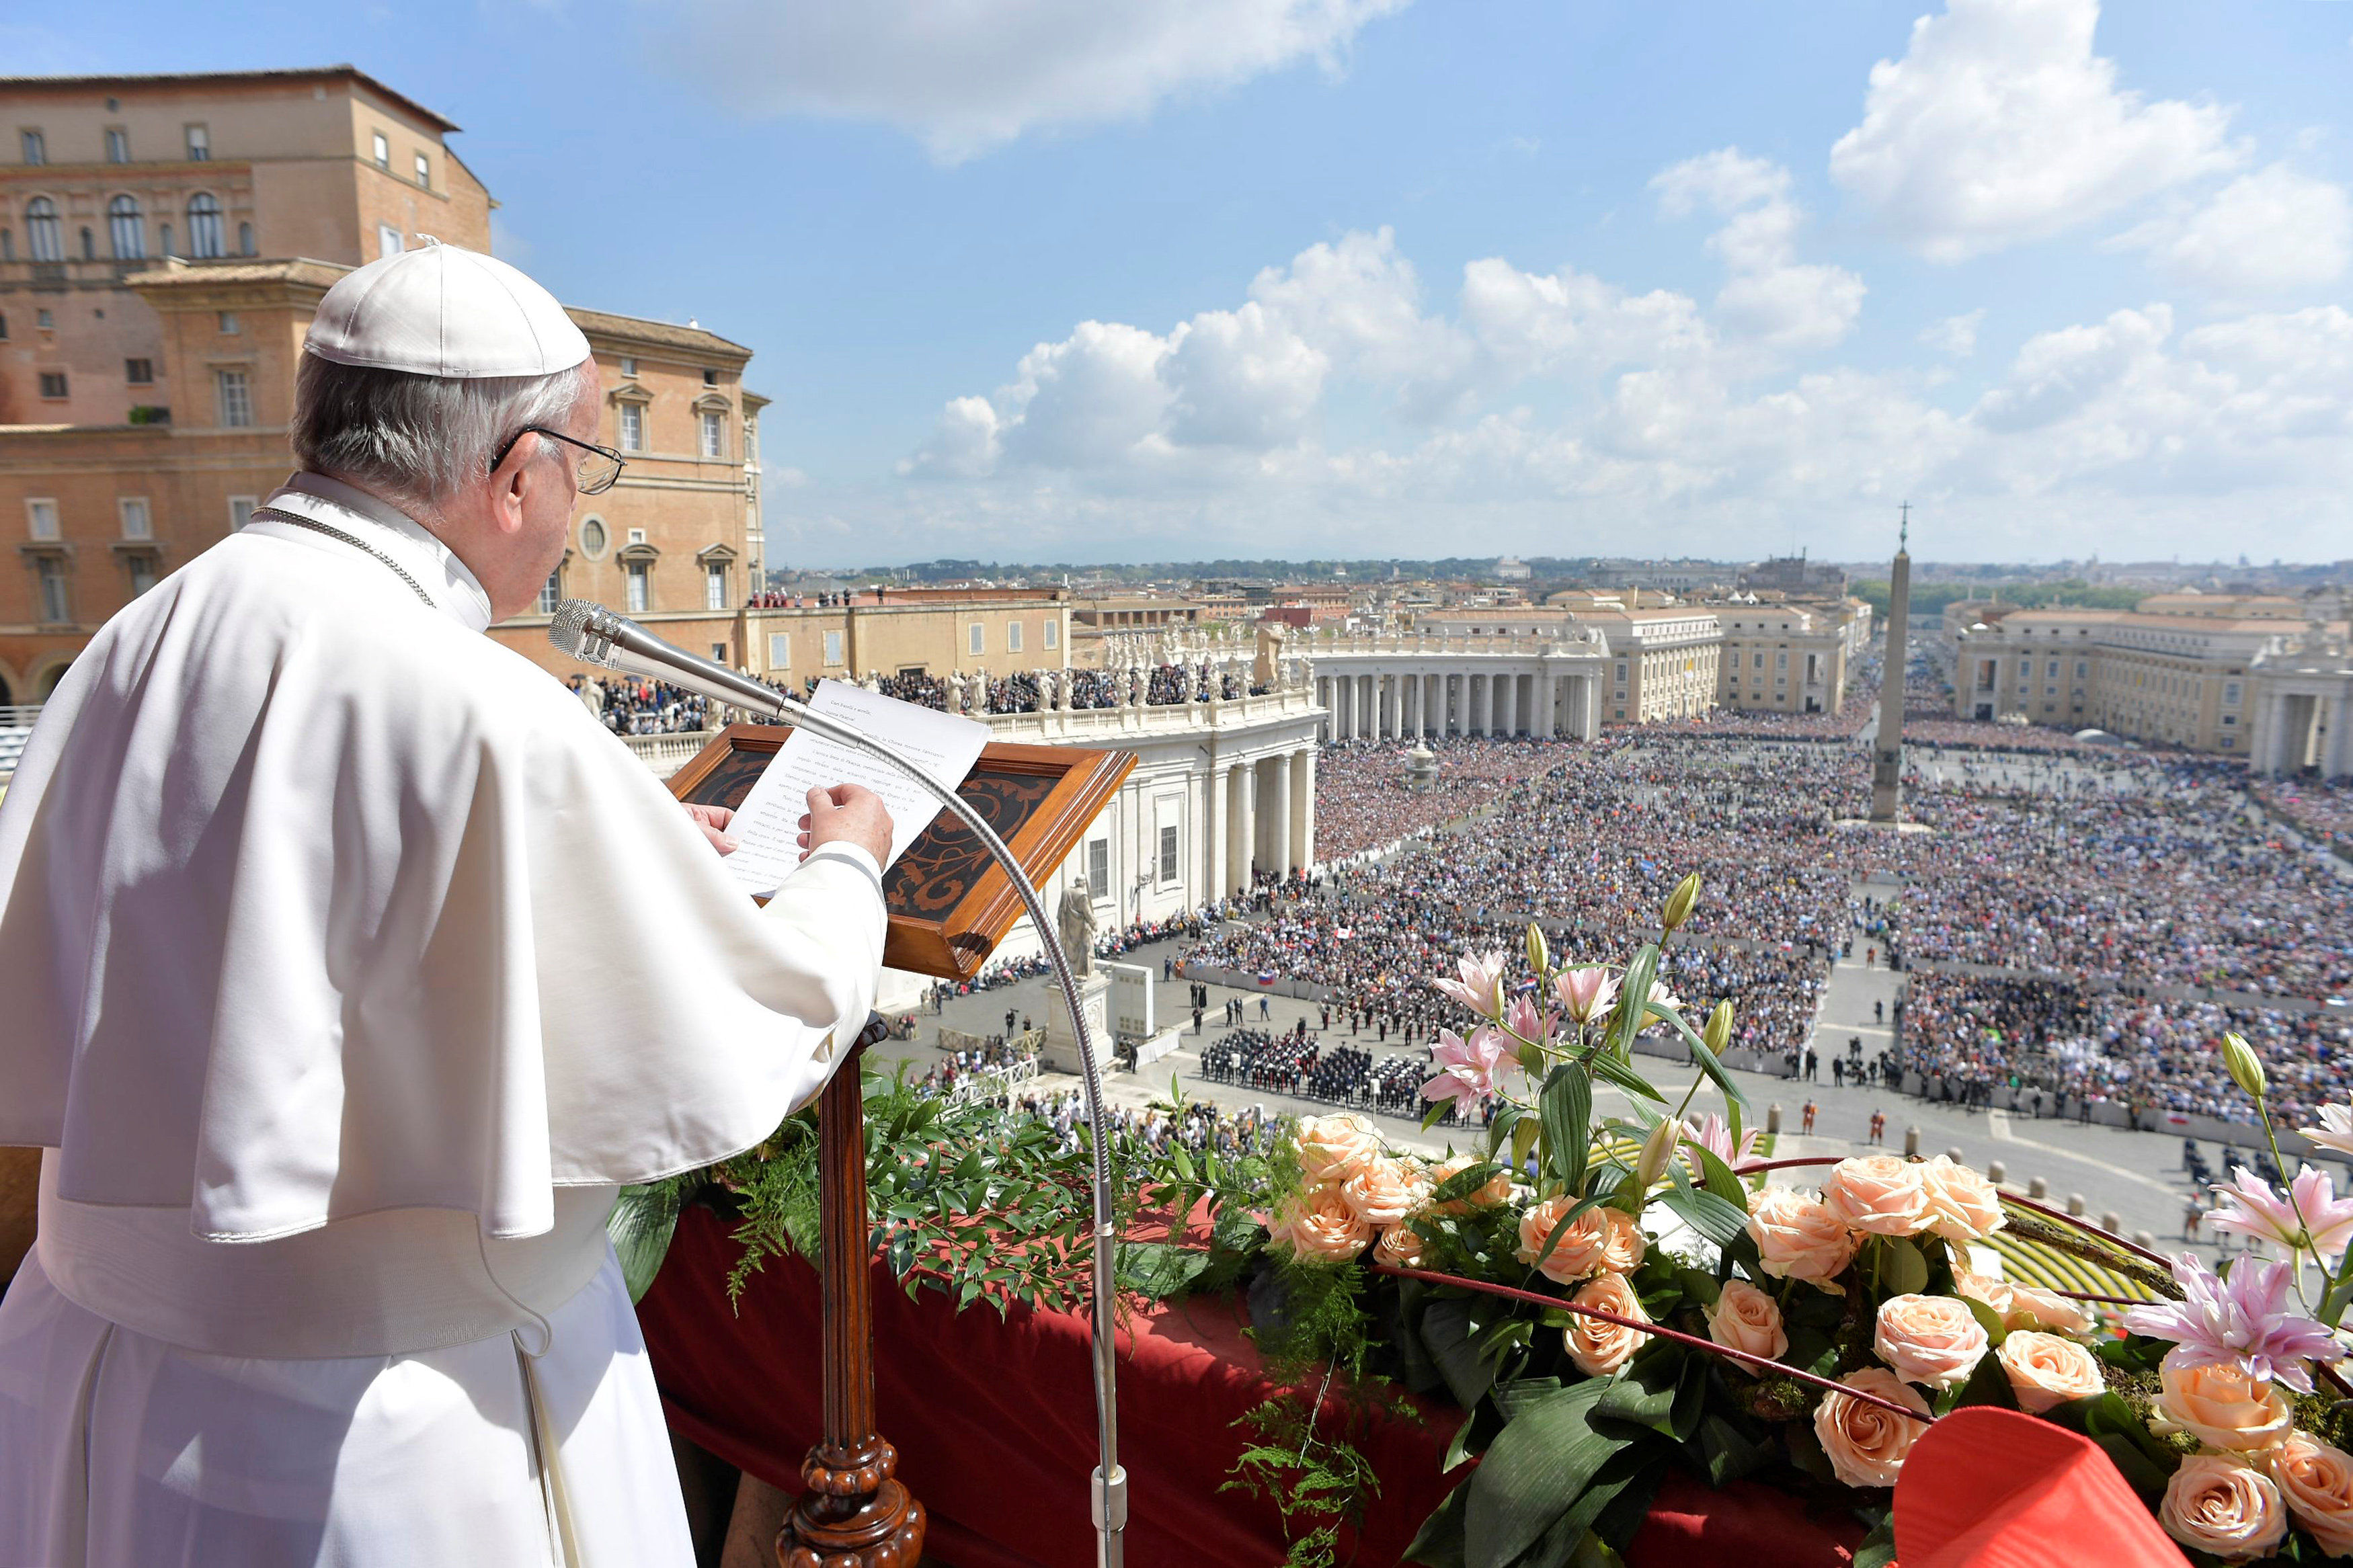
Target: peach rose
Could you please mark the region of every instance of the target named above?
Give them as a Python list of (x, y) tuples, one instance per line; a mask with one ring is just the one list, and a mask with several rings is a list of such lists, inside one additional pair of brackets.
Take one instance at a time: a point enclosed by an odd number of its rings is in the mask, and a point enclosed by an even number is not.
[(1941, 1154), (1919, 1169), (1926, 1198), (1926, 1225), (1928, 1229), (1957, 1246), (1989, 1237), (2006, 1223), (1998, 1190), (1989, 1179)]
[(2185, 1458), (2169, 1481), (2158, 1510), (2158, 1521), (2171, 1537), (2189, 1547), (2230, 1562), (2242, 1562), (2269, 1554), (2285, 1540), (2289, 1518), (2279, 1489), (2271, 1479), (2234, 1456), (2203, 1455)]
[[(1723, 1284), (1717, 1302), (1706, 1313), (1710, 1338), (1722, 1346), (1777, 1361), (1787, 1352), (1788, 1342), (1778, 1306), (1770, 1296), (1746, 1281), (1733, 1279)], [(1756, 1369), (1739, 1362), (1732, 1363), (1754, 1373)]]
[(2021, 1407), (2030, 1414), (2042, 1415), (2061, 1404), (2102, 1394), (2105, 1385), (2098, 1362), (2089, 1350), (2074, 1341), (2039, 1331), (2023, 1330), (2009, 1333), (1996, 1353)]
[(2004, 1280), (1977, 1274), (1957, 1264), (1952, 1270), (1956, 1292), (1960, 1296), (1987, 1305), (2006, 1326), (2013, 1303), (2013, 1287)]
[(2090, 1337), (2096, 1330), (2097, 1319), (2088, 1305), (2041, 1288), (2015, 1284), (2010, 1288), (2010, 1305), (2003, 1313), (2005, 1326), (2063, 1333), (2080, 1338)]
[(1773, 1276), (1825, 1282), (1844, 1270), (1852, 1258), (1856, 1244), (1854, 1235), (1820, 1202), (1793, 1188), (1767, 1186), (1750, 1194), (1747, 1230), (1757, 1243), (1764, 1268)]
[(1964, 1382), (1990, 1346), (1988, 1332), (1964, 1302), (1955, 1298), (1913, 1294), (1891, 1297), (1878, 1309), (1873, 1350), (1903, 1379), (1941, 1390)]
[(1915, 1421), (1839, 1394), (1827, 1394), (1814, 1414), (1815, 1432), (1839, 1479), (1852, 1487), (1893, 1487), (1909, 1449), (1927, 1426), (1930, 1408), (1916, 1392), (1892, 1373), (1877, 1367), (1864, 1367), (1839, 1380), (1846, 1385), (1915, 1411), (1922, 1419)]
[(1285, 1246), (1300, 1259), (1343, 1261), (1356, 1258), (1373, 1239), (1372, 1229), (1349, 1207), (1337, 1183), (1323, 1183), (1294, 1195), (1279, 1208), (1270, 1229), (1271, 1242)]
[(1421, 1207), (1429, 1191), (1422, 1168), (1415, 1161), (1377, 1155), (1361, 1163), (1342, 1184), (1343, 1197), (1362, 1221), (1373, 1226), (1393, 1226)]
[(1401, 1223), (1388, 1226), (1381, 1232), (1375, 1252), (1377, 1261), (1401, 1267), (1418, 1267), (1421, 1263), (1426, 1244), (1423, 1237), (1406, 1225)]
[[(1590, 1376), (1610, 1373), (1625, 1364), (1651, 1336), (1636, 1329), (1574, 1313), (1563, 1331), (1567, 1348), (1577, 1369)], [(1651, 1322), (1635, 1291), (1621, 1275), (1607, 1272), (1580, 1288), (1571, 1299), (1575, 1304), (1604, 1310), (1638, 1322)]]
[(1602, 1267), (1608, 1270), (1621, 1274), (1630, 1273), (1641, 1266), (1646, 1252), (1646, 1241), (1635, 1218), (1611, 1206), (1603, 1205), (1595, 1211), (1606, 1216), (1609, 1230), (1602, 1247)]
[(1344, 1183), (1366, 1163), (1381, 1155), (1381, 1142), (1376, 1131), (1357, 1115), (1345, 1113), (1329, 1116), (1303, 1118), (1298, 1124), (1295, 1142), (1303, 1171), (1308, 1183)]
[(1834, 1166), (1822, 1186), (1822, 1203), (1831, 1215), (1853, 1230), (1876, 1235), (1905, 1237), (1926, 1227), (1928, 1197), (1922, 1168), (1892, 1154), (1845, 1159)]
[(2160, 1369), (2161, 1390), (2154, 1403), (2160, 1426), (2189, 1433), (2209, 1447), (2243, 1453), (2273, 1447), (2284, 1441), (2292, 1428), (2292, 1414), (2284, 1392), (2276, 1384), (2257, 1383), (2237, 1365), (2177, 1365), (2169, 1356)]
[[(1440, 1212), (1451, 1215), (1466, 1215), (1476, 1209), (1498, 1206), (1511, 1199), (1512, 1183), (1508, 1170), (1500, 1168), (1488, 1182), (1469, 1194), (1438, 1205)], [(1474, 1154), (1462, 1154), (1451, 1157), (1431, 1169), (1430, 1173), (1433, 1186), (1443, 1184), (1448, 1179), (1482, 1162)]]
[(2353, 1557), (2353, 1456), (2298, 1431), (2264, 1456), (2271, 1477), (2281, 1490), (2292, 1513), (2327, 1556)]
[(1551, 1248), (1539, 1259), (1537, 1252), (1577, 1200), (1565, 1194), (1536, 1204), (1523, 1214), (1519, 1226), (1520, 1244), (1515, 1255), (1520, 1262), (1536, 1264), (1547, 1278), (1566, 1285), (1611, 1268), (1611, 1244), (1618, 1241), (1608, 1205), (1592, 1206), (1569, 1222)]

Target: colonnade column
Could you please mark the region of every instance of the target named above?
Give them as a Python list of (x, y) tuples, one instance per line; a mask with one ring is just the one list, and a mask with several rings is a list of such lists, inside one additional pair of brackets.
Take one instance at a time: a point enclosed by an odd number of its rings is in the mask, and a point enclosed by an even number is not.
[(1508, 737), (1515, 733), (1518, 728), (1518, 676), (1514, 673), (1506, 673), (1500, 677), (1501, 684), (1498, 723), (1501, 733)]
[(1205, 837), (1207, 840), (1208, 871), (1205, 886), (1207, 899), (1224, 897), (1230, 888), (1227, 871), (1230, 816), (1230, 767), (1216, 767), (1209, 774), (1205, 808)]
[[(1421, 709), (1422, 727), (1424, 733), (1433, 728), (1433, 702), (1442, 691), (1442, 678), (1435, 675), (1425, 674), (1418, 678), (1420, 686), (1422, 698)], [(1436, 711), (1436, 722), (1442, 723), (1443, 715), (1442, 703), (1439, 703)]]
[(1251, 861), (1255, 846), (1254, 802), (1255, 798), (1255, 767), (1250, 763), (1239, 763), (1229, 769), (1230, 792), (1228, 816), (1226, 887), (1228, 891), (1246, 890), (1250, 884)]
[(1531, 733), (1540, 739), (1551, 739), (1556, 734), (1556, 696), (1554, 676), (1547, 670), (1541, 670), (1532, 679), (1535, 687), (1535, 721), (1531, 727)]
[(1269, 760), (1271, 795), (1267, 817), (1270, 870), (1279, 877), (1287, 875), (1292, 866), (1293, 792), (1292, 760), (1290, 753), (1280, 754)]
[(1314, 749), (1306, 747), (1295, 754), (1292, 762), (1291, 792), (1291, 852), (1295, 863), (1303, 868), (1314, 867), (1316, 859), (1314, 846), (1314, 805), (1317, 758)]

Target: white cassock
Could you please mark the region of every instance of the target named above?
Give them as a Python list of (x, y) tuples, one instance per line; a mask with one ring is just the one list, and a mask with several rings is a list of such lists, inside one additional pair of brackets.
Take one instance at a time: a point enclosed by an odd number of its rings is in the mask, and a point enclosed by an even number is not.
[(665, 1428), (632, 1310), (602, 1226), (618, 1185), (683, 1171), (751, 1147), (816, 1090), (869, 1011), (884, 934), (878, 868), (862, 848), (828, 846), (757, 910), (662, 785), (558, 681), (482, 635), (490, 603), (465, 566), (413, 521), (347, 486), (301, 475), (269, 504), (328, 523), (402, 567), (294, 523), (259, 519), (135, 601), (96, 636), (47, 705), (0, 814), (0, 1142), (44, 1148), (38, 1243), (0, 1307), (0, 1565), (242, 1568), (575, 1564), (682, 1568), (691, 1558)]

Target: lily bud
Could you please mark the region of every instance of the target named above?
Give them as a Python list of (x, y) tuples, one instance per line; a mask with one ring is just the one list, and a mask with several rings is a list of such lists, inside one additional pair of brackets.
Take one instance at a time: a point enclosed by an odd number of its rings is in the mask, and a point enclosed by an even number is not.
[(1525, 942), (1526, 955), (1531, 969), (1541, 981), (1548, 972), (1548, 950), (1543, 931), (1538, 924), (1532, 922), (1527, 928)]
[(2236, 1032), (2225, 1034), (2222, 1047), (2224, 1064), (2234, 1082), (2250, 1096), (2259, 1100), (2263, 1100), (2266, 1090), (2265, 1072), (2260, 1059), (2247, 1041)]
[(1703, 1037), (1710, 1050), (1720, 1055), (1725, 1050), (1731, 1037), (1734, 1017), (1732, 1005), (1728, 1000), (1720, 1000), (1712, 1011), (1702, 1031)]
[(1678, 882), (1666, 900), (1662, 913), (1662, 925), (1665, 932), (1672, 933), (1687, 921), (1694, 909), (1700, 887), (1700, 878), (1698, 872), (1692, 872)]
[(1679, 1119), (1670, 1117), (1663, 1120), (1651, 1131), (1639, 1155), (1636, 1174), (1639, 1182), (1645, 1190), (1662, 1178), (1668, 1164), (1682, 1142), (1684, 1129)]

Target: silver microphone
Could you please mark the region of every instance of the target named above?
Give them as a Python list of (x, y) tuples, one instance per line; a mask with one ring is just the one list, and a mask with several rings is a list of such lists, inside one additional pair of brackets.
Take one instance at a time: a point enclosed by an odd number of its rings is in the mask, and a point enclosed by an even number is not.
[(575, 598), (561, 603), (549, 626), (553, 646), (586, 664), (664, 681), (730, 705), (776, 717), (875, 757), (918, 783), (971, 830), (1006, 873), (1039, 937), (1072, 1020), (1092, 1140), (1093, 1175), (1092, 1337), (1099, 1436), (1099, 1465), (1091, 1480), (1100, 1568), (1120, 1568), (1127, 1510), (1126, 1474), (1117, 1462), (1114, 1260), (1117, 1240), (1106, 1121), (1089, 1026), (1056, 922), (1020, 864), (996, 832), (954, 788), (943, 785), (909, 761), (855, 730), (733, 669), (669, 644), (637, 623), (595, 602)]

